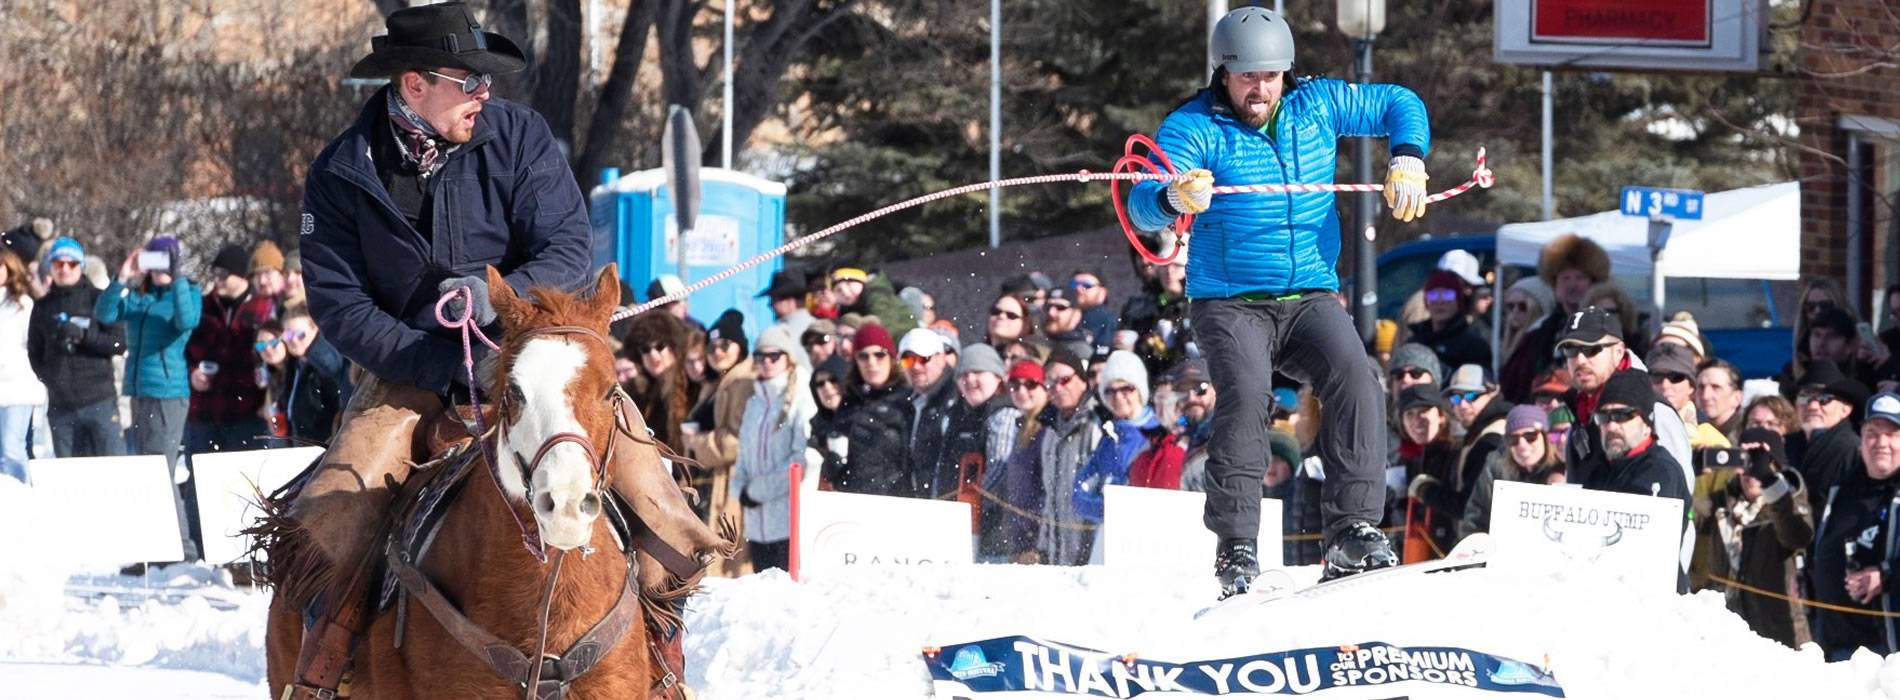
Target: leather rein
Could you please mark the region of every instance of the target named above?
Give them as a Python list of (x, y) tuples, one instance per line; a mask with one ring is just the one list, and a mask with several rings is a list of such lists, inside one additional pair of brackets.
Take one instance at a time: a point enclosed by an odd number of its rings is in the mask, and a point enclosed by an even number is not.
[[(616, 602), (606, 615), (560, 656), (546, 653), (547, 630), (552, 596), (566, 556), (565, 550), (558, 552), (540, 599), (538, 642), (533, 659), (468, 619), (426, 576), (400, 547), (390, 546), (387, 553), (387, 564), (405, 593), (414, 597), (461, 647), (485, 663), (498, 676), (517, 685), (529, 700), (557, 700), (564, 697), (569, 686), (590, 670), (627, 635), (638, 618), (640, 595), (636, 582), (637, 559), (629, 555), (624, 580)], [(631, 433), (618, 426), (619, 402), (632, 400), (617, 388), (606, 398), (616, 419), (605, 453), (597, 452), (588, 436), (567, 430), (545, 438), (521, 472), (527, 503), (512, 499), (500, 486), (500, 460), (489, 440), (499, 440), (500, 429), (507, 424), (510, 404), (505, 394), (498, 402), (494, 434), (476, 433), (475, 441), (481, 446), (493, 482), (522, 532), (531, 554), (544, 563), (547, 557), (532, 516), (533, 491), (532, 475), (555, 446), (571, 443), (580, 447), (595, 470), (595, 496), (603, 508), (608, 507), (604, 492), (608, 466), (613, 459), (613, 433)], [(611, 347), (604, 335), (586, 326), (562, 325), (527, 330), (525, 336), (577, 336)], [(649, 655), (665, 672), (649, 692), (668, 691), (680, 681), (649, 642)], [(476, 420), (480, 422), (480, 408), (476, 407)]]

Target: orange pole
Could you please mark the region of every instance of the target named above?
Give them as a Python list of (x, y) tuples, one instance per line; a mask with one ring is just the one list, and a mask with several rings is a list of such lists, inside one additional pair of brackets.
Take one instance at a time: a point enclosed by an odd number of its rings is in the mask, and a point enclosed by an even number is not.
[(787, 561), (789, 574), (795, 581), (799, 579), (801, 546), (800, 547), (801, 495), (801, 487), (804, 468), (800, 463), (795, 461), (789, 465), (790, 485), (790, 530)]

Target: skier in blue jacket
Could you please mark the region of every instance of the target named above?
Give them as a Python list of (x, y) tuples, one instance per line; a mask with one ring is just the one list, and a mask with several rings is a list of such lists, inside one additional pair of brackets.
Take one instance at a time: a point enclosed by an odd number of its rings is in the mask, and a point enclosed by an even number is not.
[(1233, 194), (1212, 198), (1213, 184), (1333, 183), (1337, 140), (1343, 136), (1387, 136), (1391, 157), (1384, 193), (1396, 219), (1409, 222), (1425, 212), (1429, 128), (1425, 106), (1412, 91), (1397, 85), (1354, 85), (1333, 79), (1293, 79), (1294, 42), (1286, 21), (1271, 11), (1251, 6), (1230, 12), (1217, 25), (1209, 43), (1218, 66), (1208, 87), (1171, 113), (1160, 127), (1156, 142), (1188, 177), (1171, 183), (1145, 182), (1135, 187), (1128, 206), (1137, 227), (1158, 231), (1182, 214), (1196, 214), (1187, 272), (1190, 322), (1220, 395), (1208, 449), (1205, 525), (1218, 536), (1216, 567), (1223, 598), (1247, 591), (1258, 572), (1256, 547), (1262, 480), (1267, 464), (1272, 372), (1277, 369), (1314, 387), (1326, 413), (1317, 446), (1324, 461), (1325, 579), (1396, 564), (1389, 541), (1376, 527), (1383, 511), (1383, 400), (1375, 370), (1343, 308), (1332, 295), (1340, 287), (1335, 271), (1341, 240), (1333, 193)]

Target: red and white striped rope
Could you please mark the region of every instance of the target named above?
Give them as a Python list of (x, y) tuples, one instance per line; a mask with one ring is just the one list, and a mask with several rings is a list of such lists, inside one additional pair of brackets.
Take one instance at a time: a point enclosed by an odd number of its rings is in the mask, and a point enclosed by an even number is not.
[[(948, 198), (992, 189), (1066, 182), (1155, 181), (1169, 182), (1182, 179), (1187, 176), (1162, 172), (1130, 172), (1098, 173), (1083, 170), (1073, 173), (1020, 177), (970, 184), (926, 194), (877, 209), (798, 238), (692, 283), (675, 293), (661, 296), (636, 305), (624, 307), (614, 313), (611, 320), (618, 321), (679, 300), (746, 270), (833, 235), (896, 212)], [(1215, 186), (1216, 194), (1295, 192), (1362, 192), (1383, 190), (1383, 185), (1365, 184), (1295, 185), (1241, 185)], [(1479, 148), (1472, 178), (1452, 189), (1430, 196), (1427, 201), (1434, 203), (1455, 197), (1474, 187), (1489, 188), (1495, 181), (1486, 164), (1485, 150)]]

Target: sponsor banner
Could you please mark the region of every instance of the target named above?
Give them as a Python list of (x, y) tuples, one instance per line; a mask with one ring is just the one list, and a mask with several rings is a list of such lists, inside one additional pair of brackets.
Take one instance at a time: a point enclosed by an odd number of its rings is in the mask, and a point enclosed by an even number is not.
[(800, 576), (860, 566), (935, 566), (973, 563), (971, 513), (967, 503), (808, 490), (800, 496)]
[[(1176, 570), (1208, 571), (1213, 569), (1217, 539), (1203, 524), (1204, 493), (1115, 485), (1104, 488), (1103, 565), (1120, 567), (1158, 567)], [(1259, 564), (1263, 569), (1279, 567), (1283, 563), (1281, 503), (1274, 499), (1262, 499), (1258, 543)]]
[(268, 495), (298, 475), (324, 452), (323, 447), (304, 447), (194, 454), (191, 460), (205, 560), (216, 565), (244, 559), (250, 548), (250, 540), (238, 534), (260, 515), (256, 505), (258, 493)]
[(1490, 531), (1497, 548), (1488, 567), (1542, 576), (1555, 571), (1568, 575), (1600, 577), (1655, 591), (1675, 591), (1684, 543), (1685, 520), (1681, 500), (1559, 486), (1499, 481), (1495, 486)]
[(1264, 653), (1238, 657), (1177, 663), (1116, 654), (1021, 636), (1014, 636), (946, 646), (925, 652), (924, 659), (933, 680), (936, 697), (951, 698), (993, 694), (1013, 698), (1097, 697), (1128, 698), (1150, 692), (1192, 695), (1303, 695), (1329, 691), (1324, 697), (1346, 697), (1352, 688), (1363, 689), (1357, 696), (1390, 697), (1401, 689), (1363, 690), (1403, 683), (1430, 685), (1434, 691), (1457, 689), (1564, 697), (1564, 692), (1550, 671), (1524, 662), (1456, 647), (1404, 647), (1380, 642)]
[(116, 566), (140, 562), (175, 562), (183, 558), (180, 518), (174, 498), (173, 480), (162, 455), (51, 459), (37, 459), (27, 462), (36, 500), (65, 506), (44, 509), (51, 521), (42, 524), (45, 529), (33, 535), (69, 546), (76, 564)]

